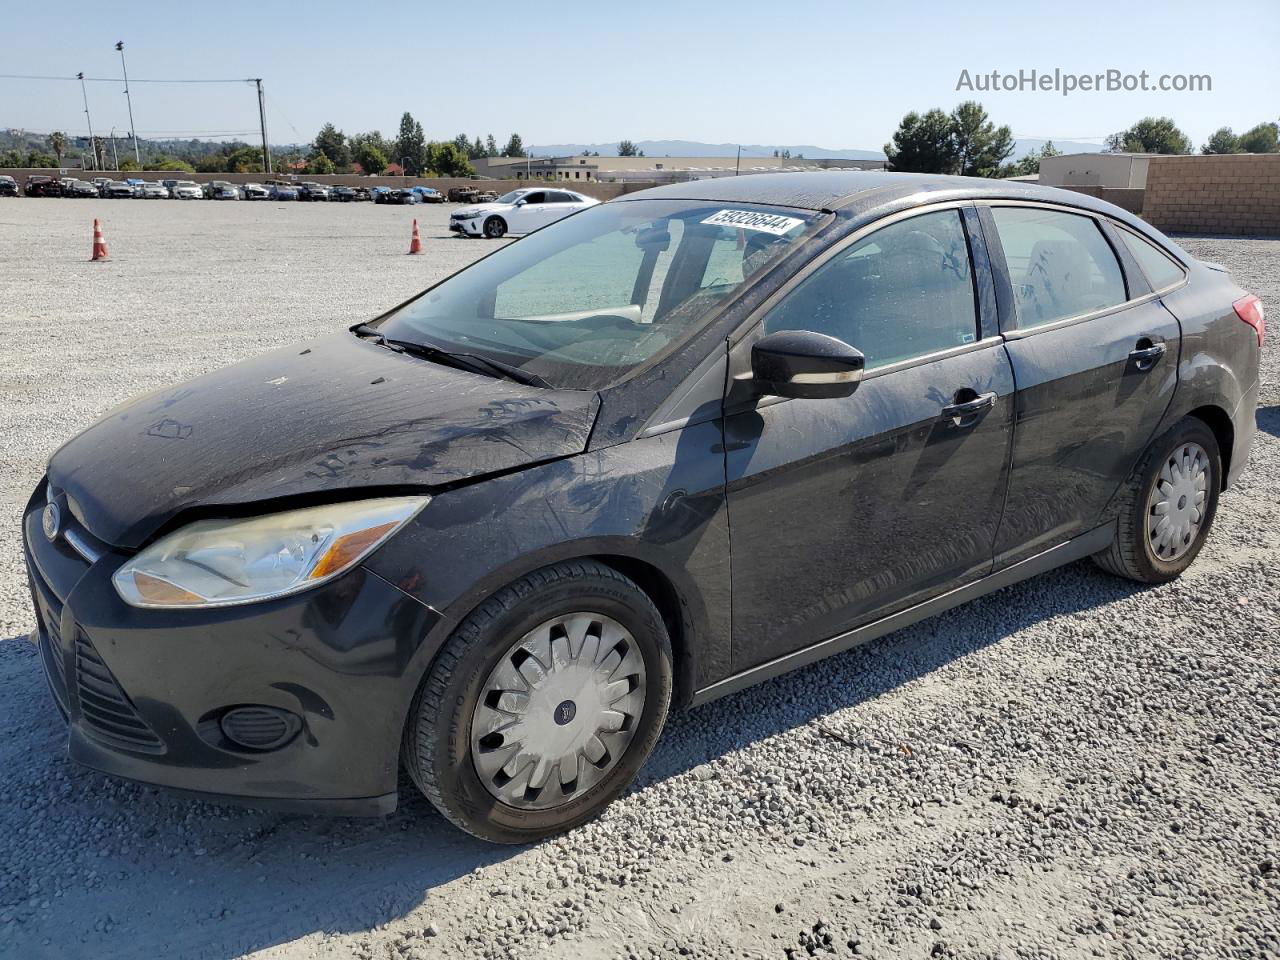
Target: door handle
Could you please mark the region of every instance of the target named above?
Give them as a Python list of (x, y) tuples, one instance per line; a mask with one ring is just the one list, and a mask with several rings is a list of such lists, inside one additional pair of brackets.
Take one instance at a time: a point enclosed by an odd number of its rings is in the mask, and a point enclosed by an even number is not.
[(976, 415), (994, 406), (998, 395), (994, 392), (989, 392), (964, 401), (954, 403), (943, 407), (940, 414), (943, 419), (952, 419), (956, 427), (969, 427), (978, 421)]
[(1166, 345), (1162, 342), (1153, 343), (1149, 338), (1143, 338), (1138, 341), (1135, 349), (1129, 353), (1129, 359), (1133, 362), (1136, 369), (1143, 372), (1151, 370), (1166, 352)]

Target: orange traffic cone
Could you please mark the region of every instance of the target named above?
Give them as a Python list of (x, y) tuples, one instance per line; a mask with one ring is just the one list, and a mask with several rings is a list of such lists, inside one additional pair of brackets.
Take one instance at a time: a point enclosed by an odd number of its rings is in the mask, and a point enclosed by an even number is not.
[(103, 236), (99, 220), (95, 218), (93, 224), (93, 244), (91, 261), (105, 260), (108, 259), (108, 251)]
[(419, 232), (418, 223), (415, 217), (413, 222), (411, 242), (408, 254), (420, 254), (422, 251), (422, 244)]

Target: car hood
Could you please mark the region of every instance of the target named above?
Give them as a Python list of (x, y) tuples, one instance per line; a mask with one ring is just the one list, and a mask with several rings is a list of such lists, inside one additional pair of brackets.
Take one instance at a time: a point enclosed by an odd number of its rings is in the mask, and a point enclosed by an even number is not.
[(462, 210), (457, 212), (455, 216), (470, 218), (488, 212), (508, 212), (514, 208), (514, 205), (510, 204), (494, 202), (485, 202), (487, 203), (472, 204), (467, 206)]
[(431, 489), (584, 451), (599, 403), (594, 393), (537, 388), (464, 371), (401, 354), (345, 333), (277, 350), (126, 402), (60, 448), (49, 461), (49, 485), (66, 493), (73, 513), (96, 537), (120, 547), (136, 548), (182, 512), (320, 493), (330, 499), (365, 495), (378, 488)]

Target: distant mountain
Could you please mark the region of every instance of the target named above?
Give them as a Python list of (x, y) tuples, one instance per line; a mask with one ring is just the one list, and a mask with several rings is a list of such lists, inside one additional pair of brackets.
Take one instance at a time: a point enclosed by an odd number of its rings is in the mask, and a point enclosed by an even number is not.
[[(675, 140), (635, 141), (636, 149), (643, 151), (646, 157), (712, 157), (735, 157), (739, 145), (731, 143), (715, 144), (697, 141)], [(742, 157), (771, 157), (775, 151), (789, 150), (792, 158), (803, 157), (811, 159), (884, 159), (881, 151), (848, 148), (844, 149), (823, 148), (813, 145), (775, 145), (741, 144)], [(579, 143), (536, 145), (527, 148), (533, 156), (572, 156), (595, 151), (602, 156), (617, 156), (617, 142), (591, 144)]]
[[(855, 159), (866, 160), (885, 159), (881, 151), (850, 148), (824, 148), (809, 144), (782, 144), (776, 145), (742, 144), (742, 157), (771, 157), (775, 151), (789, 150), (792, 158), (825, 159)], [(735, 157), (738, 144), (677, 140), (648, 140), (635, 142), (636, 148), (643, 151), (646, 157)], [(604, 143), (570, 143), (535, 145), (528, 148), (532, 156), (571, 156), (597, 152), (602, 156), (617, 156), (617, 142)], [(1102, 152), (1104, 146), (1094, 143), (1054, 140), (1054, 146), (1062, 153)], [(1011, 159), (1018, 159), (1031, 152), (1040, 150), (1047, 141), (1033, 138), (1015, 139), (1015, 149)]]
[[(1068, 154), (1101, 152), (1105, 149), (1103, 145), (1094, 143), (1053, 140), (1054, 147), (1061, 153)], [(1010, 159), (1017, 160), (1032, 152), (1037, 152), (1049, 141), (1041, 139), (1026, 138), (1015, 140), (1015, 149)]]

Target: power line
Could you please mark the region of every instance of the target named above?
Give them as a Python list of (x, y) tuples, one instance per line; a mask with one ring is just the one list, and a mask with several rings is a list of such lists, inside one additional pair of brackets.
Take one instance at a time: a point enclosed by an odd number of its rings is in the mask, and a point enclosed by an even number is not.
[[(134, 78), (128, 82), (137, 83), (221, 83), (251, 83), (255, 82), (253, 78), (210, 79), (173, 79), (151, 78), (146, 79)], [(74, 76), (59, 76), (0, 74), (0, 79), (48, 81), (77, 81), (81, 78)], [(84, 77), (85, 82), (99, 82), (120, 83), (124, 82), (122, 77)]]

